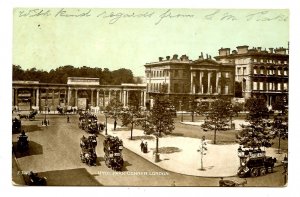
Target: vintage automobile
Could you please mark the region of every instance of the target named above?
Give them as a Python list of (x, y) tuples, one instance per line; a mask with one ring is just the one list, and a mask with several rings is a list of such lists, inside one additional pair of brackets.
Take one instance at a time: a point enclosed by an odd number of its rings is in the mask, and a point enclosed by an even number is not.
[(84, 113), (80, 112), (79, 115), (80, 116), (79, 119), (78, 127), (83, 130), (84, 130), (89, 133), (97, 133), (99, 131), (99, 127), (97, 121), (97, 116), (87, 112)]
[(34, 110), (30, 112), (28, 116), (29, 121), (30, 120), (34, 120), (36, 115), (37, 115), (38, 111), (36, 110)]
[(242, 187), (246, 185), (247, 184), (247, 180), (245, 179), (239, 180), (232, 178), (224, 180), (222, 176), (221, 179), (219, 182), (219, 186), (222, 187), (239, 187), (243, 186)]
[(114, 170), (120, 171), (123, 167), (124, 162), (122, 154), (123, 146), (123, 142), (117, 137), (107, 135), (103, 143), (104, 149), (103, 147), (105, 155), (104, 156), (105, 163), (107, 166), (108, 167), (113, 169)]
[(262, 176), (266, 174), (266, 173), (273, 172), (273, 169), (276, 162), (276, 158), (271, 158), (273, 157), (266, 156), (264, 151), (254, 150), (251, 151), (247, 150), (240, 150), (239, 153), (241, 164), (239, 168), (237, 173), (240, 178), (251, 176), (252, 177)]

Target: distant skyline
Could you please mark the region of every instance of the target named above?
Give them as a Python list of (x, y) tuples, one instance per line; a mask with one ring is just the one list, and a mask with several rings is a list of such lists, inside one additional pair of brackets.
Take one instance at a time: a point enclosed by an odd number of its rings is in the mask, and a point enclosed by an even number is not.
[(185, 54), (194, 61), (202, 52), (213, 57), (218, 55), (218, 51), (221, 47), (234, 49), (241, 45), (247, 45), (251, 48), (255, 47), (270, 48), (283, 47), (287, 48), (289, 39), (289, 10), (244, 10), (190, 9), (75, 9), (39, 9), (21, 8), (14, 10), (13, 33), (13, 64), (19, 65), (24, 69), (35, 67), (48, 71), (60, 66), (71, 65), (75, 67), (87, 66), (92, 67), (108, 68), (114, 70), (121, 68), (131, 69), (135, 76), (144, 76), (144, 67), (146, 63), (158, 61), (158, 57), (164, 57), (176, 54), (181, 55)]

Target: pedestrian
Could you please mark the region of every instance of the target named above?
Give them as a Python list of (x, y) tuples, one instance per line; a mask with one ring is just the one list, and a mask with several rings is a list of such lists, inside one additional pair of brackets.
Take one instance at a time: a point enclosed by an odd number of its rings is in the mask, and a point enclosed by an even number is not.
[(144, 148), (144, 143), (142, 139), (140, 146), (141, 148), (141, 152), (143, 152)]
[(148, 152), (147, 143), (146, 141), (144, 144), (144, 148), (143, 152), (146, 153)]
[(47, 123), (48, 126), (50, 123), (48, 118)]
[(71, 122), (69, 120), (69, 116), (67, 116), (67, 123)]
[(114, 125), (114, 130), (116, 130), (117, 122), (115, 118)]

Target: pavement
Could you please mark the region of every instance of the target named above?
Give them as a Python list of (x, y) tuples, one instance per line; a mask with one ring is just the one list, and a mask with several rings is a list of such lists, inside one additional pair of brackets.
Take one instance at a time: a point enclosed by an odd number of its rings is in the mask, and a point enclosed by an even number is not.
[[(250, 123), (244, 120), (238, 119), (235, 120), (234, 120), (231, 122), (235, 124), (235, 130), (242, 130), (241, 124), (242, 125), (247, 125)], [(180, 123), (190, 125), (197, 126), (201, 126), (204, 122), (204, 120), (201, 120), (192, 122), (186, 121)]]
[[(133, 129), (133, 136), (143, 139), (148, 142), (148, 153), (142, 153), (140, 147), (141, 139), (134, 140), (130, 140), (130, 130), (126, 127), (117, 127), (116, 131), (113, 130), (113, 124), (108, 124), (107, 132), (109, 135), (116, 136), (123, 140), (124, 147), (125, 147), (149, 161), (162, 168), (169, 171), (187, 175), (207, 177), (227, 177), (236, 176), (237, 170), (239, 166), (239, 159), (237, 155), (238, 144), (217, 145), (213, 144), (209, 141), (207, 141), (207, 149), (206, 155), (203, 155), (203, 170), (201, 170), (201, 155), (198, 151), (200, 144), (200, 139), (188, 137), (176, 136), (165, 136), (159, 139), (159, 147), (176, 147), (181, 151), (167, 154), (160, 154), (160, 161), (155, 163), (155, 156), (154, 151), (156, 147), (156, 140), (153, 135), (153, 139), (148, 139), (150, 136), (145, 136), (143, 131), (138, 129)], [(278, 158), (276, 165), (280, 165), (282, 160), (283, 160), (284, 154), (277, 154), (277, 149), (273, 148), (265, 148), (266, 155)], [(104, 135), (105, 131), (100, 134)]]

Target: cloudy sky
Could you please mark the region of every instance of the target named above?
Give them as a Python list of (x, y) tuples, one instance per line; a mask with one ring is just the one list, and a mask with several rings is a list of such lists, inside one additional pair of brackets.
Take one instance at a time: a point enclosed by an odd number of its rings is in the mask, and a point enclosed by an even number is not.
[(241, 45), (248, 45), (252, 47), (274, 48), (279, 47), (287, 47), (289, 39), (289, 10), (248, 10), (188, 9), (77, 9), (45, 9), (15, 8), (14, 12), (13, 27), (13, 64), (20, 65), (24, 69), (35, 67), (38, 69), (49, 70), (66, 65), (108, 68), (112, 70), (123, 68), (131, 69), (136, 76), (144, 76), (144, 64), (150, 62), (157, 61), (160, 56), (164, 57), (175, 54), (181, 55), (186, 54), (192, 59), (197, 59), (201, 52), (215, 57), (218, 53), (218, 49), (222, 47), (228, 47), (232, 50)]

